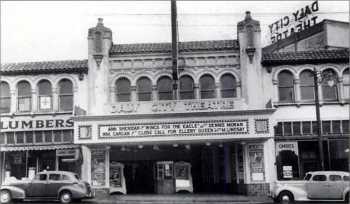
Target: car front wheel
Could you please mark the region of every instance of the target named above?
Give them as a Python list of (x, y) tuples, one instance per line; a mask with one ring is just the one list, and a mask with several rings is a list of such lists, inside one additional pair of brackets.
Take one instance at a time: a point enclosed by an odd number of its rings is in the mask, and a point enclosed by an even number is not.
[(278, 202), (281, 203), (294, 203), (294, 199), (293, 194), (287, 191), (284, 191), (280, 193), (278, 197)]
[(11, 193), (7, 190), (2, 190), (0, 193), (0, 203), (5, 204), (6, 204), (10, 203), (12, 199), (11, 197)]
[(62, 192), (61, 193), (59, 198), (60, 200), (60, 202), (66, 204), (66, 203), (70, 203), (72, 200), (72, 194), (68, 191), (64, 191)]

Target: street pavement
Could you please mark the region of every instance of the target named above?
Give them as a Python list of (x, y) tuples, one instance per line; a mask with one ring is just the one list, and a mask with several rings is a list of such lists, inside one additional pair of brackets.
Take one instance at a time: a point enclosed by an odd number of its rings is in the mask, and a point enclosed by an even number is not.
[[(111, 203), (118, 204), (122, 204), (122, 203), (117, 201), (113, 202), (90, 200), (85, 200), (87, 201), (76, 202), (72, 202), (72, 204), (113, 204)], [(260, 202), (255, 201), (251, 202), (218, 202), (221, 204), (240, 204), (238, 203), (247, 204), (258, 204), (256, 203), (263, 204), (273, 204), (273, 202)], [(55, 203), (59, 204), (59, 202), (55, 202), (49, 201), (51, 202), (16, 202), (16, 204), (57, 204)], [(340, 202), (317, 202), (317, 204), (338, 204), (342, 202)], [(315, 204), (315, 202), (297, 202), (297, 204)], [(195, 204), (202, 204), (200, 203), (207, 204), (213, 204), (215, 203), (203, 202), (195, 202)], [(128, 204), (133, 204), (132, 202), (128, 202)], [(161, 204), (161, 202), (157, 202), (157, 204)], [(135, 204), (137, 204), (140, 202), (135, 202)], [(181, 204), (185, 204), (186, 203), (181, 202)], [(169, 204), (169, 202), (166, 202), (166, 204)], [(176, 204), (175, 202), (172, 204)], [(148, 203), (146, 204), (150, 204), (152, 203)], [(190, 204), (192, 203), (187, 203)]]

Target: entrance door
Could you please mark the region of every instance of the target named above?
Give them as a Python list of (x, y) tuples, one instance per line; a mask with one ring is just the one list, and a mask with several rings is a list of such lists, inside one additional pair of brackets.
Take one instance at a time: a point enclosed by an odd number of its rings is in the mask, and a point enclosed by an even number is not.
[(175, 188), (174, 169), (174, 165), (173, 161), (159, 161), (161, 162), (156, 162), (156, 192), (159, 194), (171, 194), (175, 192)]

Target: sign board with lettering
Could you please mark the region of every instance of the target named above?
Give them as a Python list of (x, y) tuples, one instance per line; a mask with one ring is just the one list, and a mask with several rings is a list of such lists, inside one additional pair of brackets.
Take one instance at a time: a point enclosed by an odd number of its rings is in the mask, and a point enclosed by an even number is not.
[(276, 142), (276, 157), (279, 153), (280, 152), (285, 150), (289, 150), (293, 152), (298, 156), (298, 142)]
[(251, 180), (254, 181), (264, 181), (264, 145), (262, 144), (248, 144), (248, 157), (250, 166)]
[(0, 126), (0, 131), (3, 132), (21, 131), (44, 130), (67, 129), (73, 129), (74, 124), (73, 120), (71, 116), (65, 115), (66, 116), (61, 115), (59, 116), (54, 116), (56, 117), (50, 116), (37, 116), (33, 117), (29, 116), (17, 117), (10, 118), (12, 117), (1, 117)]
[(273, 23), (269, 25), (270, 37), (271, 43), (274, 43), (280, 40), (288, 37), (295, 33), (300, 32), (309, 28), (315, 25), (318, 17), (315, 13), (320, 10), (319, 9), (319, 5), (317, 0), (312, 3), (306, 6), (295, 11), (290, 15), (283, 16), (283, 17)]
[(210, 134), (211, 135), (243, 134), (249, 134), (248, 127), (248, 120), (213, 120), (211, 121), (203, 121), (181, 122), (157, 123), (130, 124), (101, 125), (99, 127), (99, 138), (110, 138), (133, 137), (162, 136), (177, 136), (177, 135), (181, 136), (186, 135), (193, 136)]
[(121, 102), (111, 105), (110, 113), (113, 114), (123, 115), (124, 114), (136, 114), (134, 113), (143, 114), (166, 113), (175, 113), (198, 112), (204, 112), (236, 110), (241, 110), (245, 108), (245, 105), (242, 99), (217, 99), (197, 100), (193, 99), (191, 100), (181, 100), (163, 101), (159, 101), (127, 102)]

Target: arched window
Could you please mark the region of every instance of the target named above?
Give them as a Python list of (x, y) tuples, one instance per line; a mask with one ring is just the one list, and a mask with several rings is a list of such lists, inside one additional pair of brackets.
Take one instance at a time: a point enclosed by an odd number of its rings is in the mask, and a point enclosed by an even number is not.
[(322, 88), (323, 100), (329, 101), (333, 101), (338, 99), (337, 86), (337, 75), (334, 70), (330, 69), (328, 69), (323, 71), (321, 76), (322, 78)]
[(236, 81), (235, 77), (230, 74), (224, 74), (221, 78), (220, 80), (221, 84), (221, 97), (223, 98), (227, 98), (236, 97)]
[(189, 76), (182, 76), (179, 81), (180, 83), (180, 99), (193, 99), (195, 98), (194, 93), (194, 84), (193, 79)]
[(18, 111), (21, 112), (27, 112), (31, 111), (31, 103), (32, 99), (31, 86), (28, 81), (22, 81), (17, 84), (18, 101)]
[(5, 82), (1, 82), (0, 85), (0, 113), (9, 113), (11, 108), (11, 100), (10, 89), (9, 84)]
[(141, 78), (137, 80), (137, 88), (138, 100), (141, 101), (151, 101), (152, 99), (152, 84), (150, 80), (146, 77), (141, 77)]
[(204, 75), (200, 78), (200, 82), (201, 98), (204, 99), (211, 98), (215, 98), (215, 81), (213, 77), (209, 75)]
[(39, 97), (38, 95), (39, 110), (42, 111), (48, 111), (52, 109), (52, 90), (51, 83), (47, 80), (41, 80), (38, 84), (38, 91)]
[(126, 102), (131, 100), (131, 94), (130, 81), (126, 78), (121, 78), (116, 81), (116, 100), (119, 102)]
[(283, 102), (288, 103), (294, 102), (294, 89), (293, 74), (289, 71), (285, 71), (287, 70), (280, 72), (278, 76), (278, 84), (279, 98), (279, 102)]
[(314, 100), (315, 96), (314, 91), (314, 76), (313, 72), (309, 70), (304, 70), (306, 71), (301, 72), (300, 77), (300, 84), (301, 96), (301, 100), (305, 100), (306, 101), (310, 100)]
[(172, 84), (172, 80), (168, 77), (161, 77), (158, 81), (157, 83), (158, 97), (159, 100), (169, 100), (173, 99), (173, 93)]
[(345, 99), (349, 99), (350, 97), (350, 76), (349, 69), (348, 67), (345, 71), (344, 69), (343, 76), (343, 98)]
[(59, 89), (59, 110), (62, 111), (69, 111), (73, 110), (73, 85), (71, 81), (67, 79), (62, 79), (59, 83), (58, 85)]

